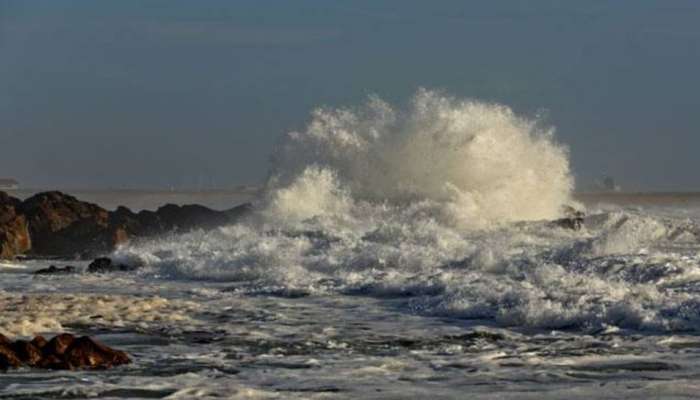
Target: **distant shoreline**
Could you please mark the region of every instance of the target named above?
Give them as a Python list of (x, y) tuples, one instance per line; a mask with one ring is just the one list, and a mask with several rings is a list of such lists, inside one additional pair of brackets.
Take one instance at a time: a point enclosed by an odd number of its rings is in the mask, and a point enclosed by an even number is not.
[[(147, 209), (154, 210), (166, 203), (171, 203), (179, 205), (190, 204), (200, 204), (218, 210), (224, 210), (239, 204), (254, 201), (263, 187), (250, 185), (232, 188), (204, 189), (200, 190), (190, 189), (172, 190), (162, 189), (138, 189), (132, 188), (110, 189), (64, 189), (26, 188), (6, 190), (10, 195), (23, 199), (27, 198), (39, 192), (58, 190), (76, 197), (81, 200), (95, 203), (107, 209), (114, 209), (122, 204), (136, 211)], [(694, 192), (578, 192), (573, 195), (573, 199), (588, 206), (600, 204), (610, 204), (623, 206), (638, 205), (650, 205), (655, 206), (696, 204), (700, 207), (700, 191)]]

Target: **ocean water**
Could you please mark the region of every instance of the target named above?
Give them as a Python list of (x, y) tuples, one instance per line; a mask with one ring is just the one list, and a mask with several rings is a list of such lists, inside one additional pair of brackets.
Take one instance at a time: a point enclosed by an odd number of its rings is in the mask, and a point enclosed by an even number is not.
[[(318, 109), (305, 130), (288, 134), (275, 152), (268, 182), (255, 201), (255, 213), (236, 225), (130, 243), (110, 255), (119, 261), (141, 265), (139, 271), (98, 275), (33, 276), (30, 271), (58, 262), (37, 260), (0, 266), (0, 332), (14, 337), (65, 331), (92, 335), (131, 354), (134, 364), (107, 371), (55, 372), (20, 369), (0, 374), (0, 398), (208, 398), (353, 399), (362, 398), (509, 399), (696, 398), (700, 382), (700, 195), (574, 195), (566, 148), (556, 142), (553, 130), (537, 120), (514, 115), (507, 107), (451, 98), (436, 92), (420, 91), (406, 107), (395, 107), (375, 98), (354, 109)], [(583, 229), (574, 232), (551, 223), (567, 205), (587, 211)], [(86, 263), (66, 261), (82, 269)]]

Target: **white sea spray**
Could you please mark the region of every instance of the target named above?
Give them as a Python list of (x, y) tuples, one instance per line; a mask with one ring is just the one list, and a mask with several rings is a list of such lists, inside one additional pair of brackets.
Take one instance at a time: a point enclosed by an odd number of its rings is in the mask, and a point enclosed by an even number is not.
[(573, 184), (566, 149), (554, 141), (553, 132), (539, 121), (518, 116), (505, 106), (453, 98), (434, 91), (420, 90), (405, 108), (397, 108), (374, 96), (359, 108), (317, 109), (305, 129), (287, 134), (274, 154), (270, 177), (252, 218), (233, 226), (163, 238), (122, 248), (113, 255), (126, 261), (139, 258), (158, 278), (236, 283), (239, 292), (287, 295), (363, 295), (382, 298), (404, 298), (406, 309), (417, 314), (488, 320), (504, 326), (595, 330), (610, 327), (649, 330), (700, 329), (700, 302), (685, 288), (698, 277), (697, 223), (622, 209), (595, 212), (586, 218), (582, 231), (566, 230), (547, 221), (561, 216), (562, 206), (573, 203), (571, 193)]

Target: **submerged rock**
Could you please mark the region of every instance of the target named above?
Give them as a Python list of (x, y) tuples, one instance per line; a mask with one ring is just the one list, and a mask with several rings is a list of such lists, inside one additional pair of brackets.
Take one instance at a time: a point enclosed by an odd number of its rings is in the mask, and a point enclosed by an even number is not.
[(120, 271), (133, 271), (139, 267), (133, 265), (119, 264), (115, 263), (109, 258), (105, 257), (101, 257), (94, 260), (88, 267), (87, 272), (90, 273), (100, 273)]
[(53, 265), (50, 266), (50, 267), (38, 270), (33, 273), (36, 275), (61, 274), (71, 274), (77, 272), (75, 268), (75, 267), (69, 265), (62, 268), (57, 267)]
[(87, 336), (77, 338), (70, 334), (65, 333), (56, 336), (49, 341), (40, 336), (35, 337), (32, 341), (19, 340), (12, 342), (0, 334), (0, 369), (18, 368), (24, 365), (35, 368), (68, 370), (83, 369), (105, 369), (120, 365), (128, 364), (132, 361), (125, 352), (113, 349)]
[[(92, 261), (84, 272), (91, 273), (100, 273), (132, 271), (138, 269), (140, 265), (130, 265), (112, 262), (114, 261), (107, 257), (99, 257)], [(78, 273), (76, 267), (68, 265), (62, 268), (51, 265), (50, 267), (38, 270), (33, 273), (36, 275), (50, 275), (71, 274)]]

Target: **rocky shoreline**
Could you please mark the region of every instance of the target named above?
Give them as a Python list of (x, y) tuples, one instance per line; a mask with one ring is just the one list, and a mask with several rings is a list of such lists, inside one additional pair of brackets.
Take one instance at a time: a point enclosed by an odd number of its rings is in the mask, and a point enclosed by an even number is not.
[[(136, 213), (123, 206), (117, 207), (115, 211), (109, 211), (95, 204), (82, 201), (65, 193), (54, 191), (39, 193), (22, 201), (0, 191), (0, 259), (13, 259), (21, 256), (46, 259), (56, 258), (73, 259), (92, 259), (110, 253), (118, 246), (134, 240), (190, 231), (196, 229), (210, 229), (238, 222), (252, 211), (252, 204), (246, 203), (221, 212), (197, 204), (180, 206), (168, 203), (154, 211), (144, 210)], [(568, 206), (562, 211), (565, 217), (551, 222), (557, 227), (574, 230), (580, 230), (584, 223), (584, 213)], [(49, 272), (68, 272), (63, 269)]]
[(211, 229), (236, 222), (249, 213), (251, 209), (251, 204), (245, 204), (223, 211), (216, 211), (200, 205), (182, 205), (167, 204), (154, 211), (145, 210), (135, 213), (125, 207), (119, 207), (114, 211), (109, 211), (93, 203), (85, 202), (67, 194), (56, 191), (39, 193), (22, 201), (0, 191), (0, 259), (12, 259), (22, 256), (45, 258), (57, 257), (75, 259), (90, 259), (110, 252), (120, 245), (138, 239), (173, 233), (189, 231), (195, 229)]
[[(38, 193), (23, 201), (0, 191), (0, 260), (10, 260), (18, 258), (65, 259), (75, 260), (95, 258), (82, 273), (99, 273), (135, 270), (139, 265), (125, 265), (117, 263), (104, 256), (120, 245), (136, 240), (200, 229), (211, 229), (237, 222), (250, 213), (251, 205), (245, 204), (223, 211), (218, 211), (199, 205), (179, 205), (167, 204), (154, 211), (141, 211), (136, 213), (125, 207), (119, 207), (114, 211), (109, 211), (95, 204), (83, 201), (64, 193), (56, 191)], [(40, 335), (30, 340), (11, 340), (0, 334), (0, 372), (23, 367), (54, 370), (105, 369), (132, 362), (125, 352), (110, 348), (87, 336), (76, 337), (68, 333), (60, 333), (48, 341)], [(67, 274), (80, 272), (73, 266), (56, 267), (52, 266), (33, 272), (38, 275), (49, 274)]]

